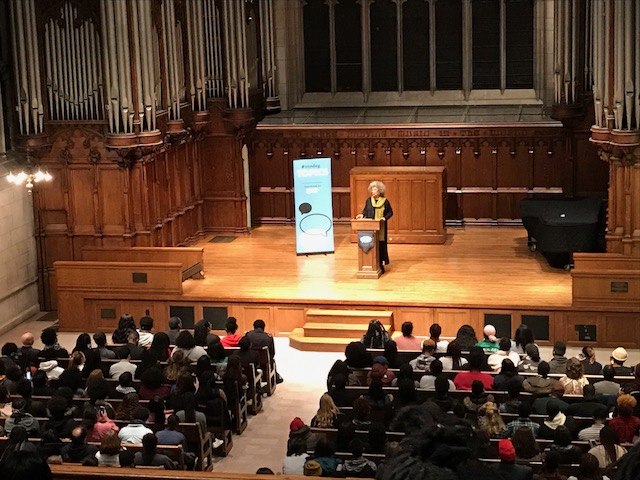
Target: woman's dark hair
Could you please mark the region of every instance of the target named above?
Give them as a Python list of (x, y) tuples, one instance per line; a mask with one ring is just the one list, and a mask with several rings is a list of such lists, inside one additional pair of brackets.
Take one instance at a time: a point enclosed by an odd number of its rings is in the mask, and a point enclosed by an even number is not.
[(3, 463), (14, 454), (23, 448), (28, 443), (28, 433), (27, 429), (23, 426), (16, 424), (9, 435), (9, 440), (0, 459), (0, 465)]
[(398, 391), (398, 397), (401, 403), (405, 405), (412, 403), (417, 399), (417, 395), (414, 381), (411, 379), (404, 378), (397, 381)]
[(478, 342), (475, 331), (471, 325), (465, 324), (460, 327), (456, 335), (456, 339), (460, 346), (461, 350), (469, 350)]
[(468, 361), (469, 369), (472, 371), (481, 371), (485, 361), (485, 357), (484, 353), (473, 352), (469, 354)]
[(147, 433), (142, 439), (143, 450), (142, 455), (142, 461), (143, 465), (151, 465), (157, 449), (157, 438), (155, 434), (151, 433)]
[(175, 341), (176, 347), (185, 350), (190, 350), (194, 348), (196, 344), (194, 337), (188, 330), (182, 330), (178, 336)]
[(353, 405), (353, 410), (354, 418), (360, 421), (364, 421), (369, 420), (371, 413), (371, 405), (369, 401), (362, 397), (359, 397), (354, 400)]
[(85, 361), (84, 366), (82, 372), (82, 377), (87, 378), (90, 374), (92, 372), (97, 369), (102, 370), (102, 360), (99, 351), (96, 349), (91, 349), (85, 352)]
[(157, 395), (150, 399), (148, 404), (148, 408), (151, 414), (153, 414), (154, 422), (156, 424), (165, 425), (165, 416), (166, 404), (164, 399), (161, 396)]
[(521, 348), (523, 352), (524, 352), (527, 345), (535, 342), (533, 331), (525, 324), (522, 324), (516, 329), (514, 337), (515, 345)]
[(564, 426), (560, 425), (555, 429), (553, 437), (553, 442), (557, 445), (561, 447), (566, 447), (571, 445), (572, 440), (572, 436), (570, 431)]
[(550, 473), (557, 471), (560, 465), (561, 461), (561, 456), (559, 452), (551, 450), (546, 453), (544, 459), (542, 468), (543, 472)]
[(578, 478), (581, 480), (602, 480), (602, 474), (600, 471), (599, 462), (597, 458), (593, 455), (589, 453), (583, 453), (581, 457), (580, 462), (578, 473), (579, 473)]
[(404, 322), (401, 327), (402, 335), (408, 337), (412, 336), (413, 328), (413, 323), (411, 322)]
[(111, 388), (108, 381), (103, 377), (98, 377), (87, 380), (86, 388), (86, 394), (92, 404), (94, 404), (98, 400), (103, 400), (107, 398), (111, 392)]
[(343, 360), (337, 359), (331, 367), (328, 373), (327, 380), (329, 389), (332, 386), (328, 383), (333, 383), (332, 381), (338, 374), (345, 376), (347, 379), (349, 375), (349, 370), (347, 365)]
[(615, 478), (615, 480), (637, 480), (637, 474), (640, 469), (640, 443), (636, 443), (633, 447), (631, 447), (625, 455), (621, 458)]
[(378, 319), (372, 319), (369, 323), (368, 329), (363, 338), (362, 342), (366, 348), (383, 348), (386, 340), (388, 338), (384, 327)]
[(22, 480), (26, 479), (41, 480), (51, 480), (53, 476), (49, 466), (39, 452), (29, 451), (15, 451), (0, 463), (0, 477), (4, 480)]
[(410, 364), (408, 363), (404, 363), (400, 365), (398, 373), (396, 376), (397, 381), (399, 381), (404, 378), (410, 379), (413, 380), (413, 370)]
[(120, 318), (116, 329), (112, 335), (112, 339), (113, 343), (118, 343), (120, 344), (128, 342), (128, 337), (130, 332), (136, 330), (136, 326), (133, 317), (129, 314), (123, 314)]
[(510, 378), (516, 376), (518, 373), (517, 367), (514, 364), (512, 360), (508, 358), (504, 358), (502, 362), (501, 370), (501, 374), (505, 375), (505, 376)]
[(185, 413), (185, 422), (190, 423), (195, 423), (196, 419), (196, 400), (194, 392), (188, 392), (183, 394), (182, 403), (183, 409)]
[(167, 334), (163, 332), (159, 332), (154, 334), (152, 342), (149, 348), (152, 351), (157, 352), (159, 361), (166, 361), (169, 356), (170, 340)]
[(131, 373), (132, 372), (123, 372), (120, 376), (118, 380), (120, 386), (125, 387), (131, 387), (133, 381), (133, 377)]
[(93, 428), (97, 421), (98, 410), (94, 406), (88, 405), (83, 409), (83, 419), (81, 424), (84, 429), (88, 431)]
[(315, 447), (315, 457), (330, 457), (334, 455), (334, 451), (330, 443), (326, 439), (321, 438), (317, 443)]
[(209, 344), (207, 351), (208, 355), (212, 361), (220, 361), (227, 357), (224, 347), (220, 341), (216, 341)]
[(396, 342), (391, 339), (386, 341), (384, 345), (384, 356), (387, 360), (391, 368), (395, 368), (398, 354), (398, 350)]
[(599, 435), (600, 442), (605, 450), (606, 456), (610, 463), (617, 461), (617, 452), (616, 445), (618, 442), (618, 435), (617, 431), (613, 428), (607, 425), (606, 425), (600, 430)]
[(287, 456), (301, 455), (306, 453), (307, 448), (306, 441), (302, 438), (298, 437), (294, 437), (289, 440), (287, 447)]
[(372, 400), (377, 401), (382, 401), (385, 397), (385, 393), (383, 389), (383, 383), (381, 378), (372, 376), (371, 378), (371, 382), (369, 386), (367, 394)]
[(163, 371), (159, 368), (155, 367), (151, 367), (144, 372), (141, 377), (141, 384), (150, 389), (156, 389), (161, 387), (164, 381)]
[(46, 374), (47, 373), (42, 370), (37, 370), (33, 375), (32, 379), (32, 383), (33, 387), (35, 387), (40, 388), (45, 386), (48, 380), (48, 378)]
[[(194, 332), (193, 336), (195, 345), (206, 347), (207, 345), (207, 337), (209, 333), (210, 329), (210, 325), (208, 321), (204, 320), (200, 320), (194, 327)], [(176, 342), (177, 345), (177, 339)]]
[(200, 380), (205, 372), (211, 372), (211, 358), (207, 355), (203, 355), (198, 358), (196, 365), (196, 377)]
[(195, 385), (192, 374), (187, 370), (183, 370), (180, 374), (176, 382), (176, 391), (179, 393), (191, 392), (195, 392)]
[(348, 367), (355, 368), (364, 368), (372, 366), (372, 356), (368, 353), (364, 344), (360, 342), (352, 342), (347, 345), (345, 351), (346, 363)]
[(15, 419), (15, 424), (19, 423), (20, 420), (26, 416), (26, 411), (25, 411), (27, 404), (26, 400), (22, 398), (18, 398), (12, 402), (13, 412), (10, 417)]
[(137, 393), (131, 393), (124, 395), (123, 399), (116, 412), (116, 420), (122, 420), (129, 421), (133, 420), (133, 414), (136, 409), (140, 406), (139, 401), (139, 397)]
[(540, 453), (536, 440), (530, 428), (522, 427), (516, 430), (512, 438), (512, 442), (516, 452), (516, 457), (524, 459), (529, 459), (534, 457)]
[(71, 353), (78, 351), (84, 353), (91, 349), (91, 336), (87, 333), (82, 333), (76, 338), (76, 343)]
[(431, 362), (430, 367), (430, 371), (431, 375), (436, 376), (436, 377), (443, 373), (443, 366), (442, 362), (438, 359), (436, 359)]
[(452, 369), (457, 370), (461, 369), (462, 365), (461, 359), (462, 357), (462, 350), (458, 341), (459, 340), (452, 340), (447, 346), (446, 355), (452, 358)]
[(239, 357), (232, 355), (229, 359), (227, 365), (224, 376), (224, 380), (229, 380), (242, 381), (242, 367), (241, 362)]
[(435, 323), (430, 326), (429, 332), (430, 334), (430, 338), (436, 342), (439, 341), (439, 338), (442, 332), (442, 328), (441, 327), (438, 323)]
[(228, 319), (225, 326), (225, 331), (229, 334), (234, 334), (238, 330), (238, 326), (236, 320), (232, 320)]

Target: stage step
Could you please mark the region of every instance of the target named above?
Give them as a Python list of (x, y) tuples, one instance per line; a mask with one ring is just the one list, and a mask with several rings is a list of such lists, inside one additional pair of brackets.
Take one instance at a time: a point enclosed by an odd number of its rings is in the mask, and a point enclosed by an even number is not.
[(393, 312), (389, 311), (357, 310), (309, 309), (306, 312), (306, 323), (337, 323), (363, 325), (368, 326), (370, 319), (378, 319), (384, 325), (392, 325)]
[[(356, 339), (360, 339), (366, 332), (368, 328), (368, 322), (365, 324), (357, 325), (353, 324), (333, 323), (306, 323), (303, 328), (305, 337), (330, 337), (335, 336), (346, 337)], [(390, 332), (391, 326), (390, 324), (385, 325), (383, 324), (386, 330)]]
[(347, 344), (353, 341), (359, 341), (366, 332), (372, 319), (378, 319), (390, 335), (393, 333), (393, 311), (367, 310), (312, 309), (311, 309), (307, 309), (306, 313), (305, 326), (295, 329), (290, 335), (290, 346), (305, 351), (344, 351)]
[(325, 337), (306, 337), (303, 328), (296, 328), (289, 334), (290, 347), (303, 351), (341, 352), (344, 352), (346, 346), (355, 339), (349, 338)]

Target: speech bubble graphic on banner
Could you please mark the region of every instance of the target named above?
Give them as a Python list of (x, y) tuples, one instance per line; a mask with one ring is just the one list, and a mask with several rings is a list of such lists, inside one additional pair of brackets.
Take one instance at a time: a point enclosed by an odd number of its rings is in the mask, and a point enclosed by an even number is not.
[(300, 223), (300, 230), (304, 233), (308, 235), (320, 235), (326, 237), (332, 226), (332, 222), (330, 218), (325, 215), (321, 214), (311, 214), (302, 219)]
[(312, 211), (312, 205), (306, 202), (305, 203), (301, 203), (298, 208), (301, 214), (306, 214)]

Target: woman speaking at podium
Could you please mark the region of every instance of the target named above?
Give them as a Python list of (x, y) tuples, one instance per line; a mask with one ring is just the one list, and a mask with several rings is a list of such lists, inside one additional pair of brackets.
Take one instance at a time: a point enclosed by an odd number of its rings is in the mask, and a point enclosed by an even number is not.
[(357, 215), (356, 219), (368, 218), (369, 219), (381, 220), (381, 228), (378, 232), (379, 256), (379, 263), (383, 274), (385, 271), (383, 264), (389, 264), (389, 259), (387, 247), (387, 222), (393, 215), (393, 211), (389, 202), (385, 197), (385, 187), (383, 183), (379, 181), (374, 181), (369, 184), (368, 189), (370, 196), (366, 201), (362, 214)]

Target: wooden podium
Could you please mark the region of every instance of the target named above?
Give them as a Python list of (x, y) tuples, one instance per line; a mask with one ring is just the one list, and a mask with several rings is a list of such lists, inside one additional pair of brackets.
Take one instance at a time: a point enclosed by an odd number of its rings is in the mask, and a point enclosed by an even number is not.
[(379, 248), (377, 236), (377, 232), (381, 229), (381, 220), (367, 219), (351, 219), (351, 226), (358, 236), (360, 231), (373, 231), (373, 246), (366, 254), (358, 244), (358, 271), (356, 274), (356, 278), (375, 279), (380, 277), (382, 273), (379, 261)]

